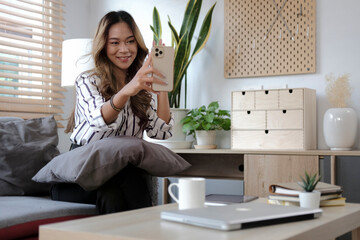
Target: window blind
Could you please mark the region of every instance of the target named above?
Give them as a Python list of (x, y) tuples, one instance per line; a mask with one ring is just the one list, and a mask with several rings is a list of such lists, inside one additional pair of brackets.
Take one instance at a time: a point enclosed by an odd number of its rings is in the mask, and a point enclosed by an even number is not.
[[(63, 7), (62, 0), (0, 0), (0, 116), (9, 116), (20, 117), (24, 119), (29, 119), (54, 115), (56, 120), (62, 120), (62, 100), (65, 96), (61, 93), (66, 90), (61, 87), (61, 50), (63, 38)], [(60, 123), (58, 127), (63, 127)]]

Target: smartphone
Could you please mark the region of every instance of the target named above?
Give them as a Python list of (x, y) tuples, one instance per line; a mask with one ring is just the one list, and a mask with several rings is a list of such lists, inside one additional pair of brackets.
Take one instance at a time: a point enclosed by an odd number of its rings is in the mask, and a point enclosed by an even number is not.
[(174, 76), (174, 48), (169, 46), (154, 46), (151, 52), (152, 56), (153, 66), (155, 68), (162, 73), (165, 77), (166, 78), (158, 78), (168, 83), (169, 84), (165, 85), (154, 83), (152, 85), (152, 89), (155, 91), (166, 91), (168, 92), (173, 90)]

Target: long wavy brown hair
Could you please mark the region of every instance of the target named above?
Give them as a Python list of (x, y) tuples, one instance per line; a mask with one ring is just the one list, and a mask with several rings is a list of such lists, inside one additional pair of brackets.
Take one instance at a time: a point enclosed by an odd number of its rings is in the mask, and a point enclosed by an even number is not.
[[(100, 21), (96, 32), (93, 41), (92, 51), (91, 54), (94, 60), (94, 66), (93, 74), (100, 78), (99, 91), (106, 100), (110, 99), (112, 95), (116, 94), (120, 90), (117, 83), (117, 80), (113, 73), (114, 65), (108, 58), (106, 52), (107, 40), (110, 28), (113, 25), (120, 22), (126, 22), (134, 34), (138, 48), (137, 55), (134, 61), (127, 71), (126, 83), (128, 83), (136, 74), (138, 70), (142, 67), (144, 60), (148, 53), (148, 50), (138, 27), (133, 18), (130, 14), (124, 11), (110, 11)], [(148, 118), (146, 112), (150, 106), (151, 94), (144, 90), (142, 90), (137, 95), (130, 97), (130, 105), (133, 112), (140, 120), (139, 125), (141, 129), (144, 129), (148, 121)], [(65, 132), (67, 133), (72, 132), (75, 126), (75, 107), (69, 119)]]

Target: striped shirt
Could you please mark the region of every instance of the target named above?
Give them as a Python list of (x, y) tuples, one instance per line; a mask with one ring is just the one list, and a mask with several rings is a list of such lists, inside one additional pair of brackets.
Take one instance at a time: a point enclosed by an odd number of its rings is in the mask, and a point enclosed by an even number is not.
[[(70, 137), (71, 142), (80, 145), (84, 145), (94, 141), (109, 137), (123, 136), (121, 135), (132, 136), (142, 138), (143, 134), (138, 124), (140, 119), (133, 113), (130, 104), (130, 100), (127, 101), (123, 109), (119, 113), (117, 118), (112, 124), (106, 124), (101, 113), (101, 106), (105, 103), (105, 99), (100, 92), (98, 86), (100, 79), (96, 76), (89, 73), (81, 73), (75, 82), (76, 86), (75, 126), (74, 130)], [(154, 98), (152, 98), (147, 114), (149, 121), (145, 128), (147, 135), (151, 138), (162, 139), (166, 139), (172, 136), (172, 130), (174, 123), (173, 115), (168, 124), (156, 115), (156, 103)]]

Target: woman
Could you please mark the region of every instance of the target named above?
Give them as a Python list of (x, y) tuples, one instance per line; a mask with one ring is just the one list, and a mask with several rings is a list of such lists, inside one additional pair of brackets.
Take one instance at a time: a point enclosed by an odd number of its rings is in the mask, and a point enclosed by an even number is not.
[[(161, 80), (153, 75), (164, 77), (158, 70), (153, 68), (151, 56), (143, 63), (148, 52), (140, 32), (131, 15), (124, 11), (112, 12), (108, 13), (101, 19), (93, 41), (92, 55), (95, 65), (93, 70), (80, 74), (76, 81), (76, 107), (65, 131), (72, 132), (70, 139), (72, 143), (71, 149), (105, 138), (124, 135), (142, 138), (145, 129), (150, 138), (166, 139), (171, 136), (173, 121), (171, 117), (167, 92), (157, 92), (157, 107), (150, 92), (154, 92), (151, 87), (153, 83), (166, 84)], [(52, 186), (51, 195), (53, 200), (69, 201), (96, 204), (100, 213), (109, 213), (151, 206), (151, 198), (145, 181), (140, 170), (132, 166), (128, 166), (95, 191), (87, 192), (75, 184), (60, 183)]]

